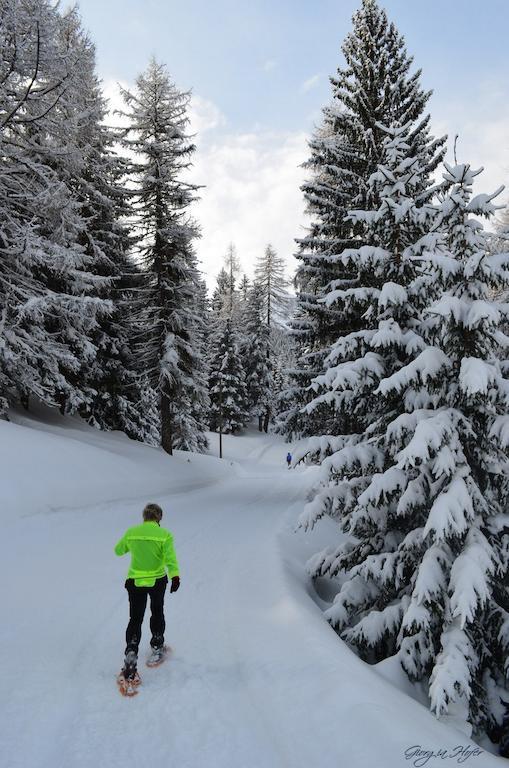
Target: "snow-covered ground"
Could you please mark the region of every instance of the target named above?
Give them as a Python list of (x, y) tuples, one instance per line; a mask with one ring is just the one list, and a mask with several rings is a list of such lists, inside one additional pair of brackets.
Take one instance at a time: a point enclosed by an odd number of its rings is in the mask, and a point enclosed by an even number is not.
[[(287, 470), (284, 461), (287, 447), (273, 436), (225, 437), (225, 459), (182, 454), (172, 458), (117, 434), (99, 433), (74, 420), (41, 413), (38, 418), (16, 415), (11, 423), (0, 422), (0, 530), (2, 550), (2, 620), (0, 624), (0, 765), (4, 768), (150, 768), (157, 765), (184, 768), (387, 768), (465, 764), (482, 768), (503, 762), (487, 752), (460, 753), (457, 748), (476, 749), (460, 731), (436, 721), (423, 706), (406, 694), (389, 662), (376, 670), (363, 663), (339, 641), (324, 619), (304, 569), (305, 560), (323, 544), (330, 533), (325, 522), (312, 533), (293, 532), (315, 469)], [(173, 532), (181, 567), (181, 590), (166, 598), (167, 638), (174, 650), (168, 663), (157, 669), (140, 668), (144, 683), (137, 698), (123, 699), (117, 692), (114, 678), (120, 667), (128, 610), (123, 583), (128, 562), (113, 555), (113, 546), (127, 526), (137, 523), (146, 501), (158, 501), (166, 511), (163, 523)], [(141, 649), (146, 652), (149, 636), (146, 622)], [(435, 755), (417, 754), (417, 747)]]

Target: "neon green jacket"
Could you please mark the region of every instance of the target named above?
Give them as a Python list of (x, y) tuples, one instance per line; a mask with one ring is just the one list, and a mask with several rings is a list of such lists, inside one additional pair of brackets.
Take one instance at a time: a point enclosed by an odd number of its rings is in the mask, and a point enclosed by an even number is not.
[(128, 573), (128, 578), (134, 579), (136, 586), (154, 586), (156, 579), (163, 577), (166, 573), (170, 579), (180, 574), (173, 543), (173, 536), (169, 531), (161, 527), (154, 521), (147, 521), (139, 525), (128, 529), (124, 535), (115, 546), (115, 554), (121, 556), (129, 552), (131, 553), (131, 563)]

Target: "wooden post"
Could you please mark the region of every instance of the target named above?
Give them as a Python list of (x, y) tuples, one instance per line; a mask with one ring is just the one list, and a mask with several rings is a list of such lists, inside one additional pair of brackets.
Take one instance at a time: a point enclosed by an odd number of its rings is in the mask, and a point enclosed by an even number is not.
[(222, 445), (223, 423), (223, 399), (222, 394), (223, 396), (222, 385), (222, 378), (220, 378), (219, 385), (219, 458), (222, 458)]

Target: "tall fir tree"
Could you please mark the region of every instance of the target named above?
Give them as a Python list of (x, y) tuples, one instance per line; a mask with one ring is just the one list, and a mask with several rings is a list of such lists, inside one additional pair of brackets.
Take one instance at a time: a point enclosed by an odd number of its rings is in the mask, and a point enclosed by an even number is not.
[(244, 305), (247, 304), (249, 297), (249, 292), (251, 287), (249, 279), (246, 274), (243, 274), (241, 279), (239, 283), (239, 290), (240, 300)]
[(220, 318), (225, 319), (230, 317), (231, 303), (230, 292), (229, 287), (230, 283), (228, 274), (225, 268), (222, 267), (216, 278), (216, 285), (213, 292), (211, 302), (211, 308), (216, 318)]
[(275, 396), (271, 362), (271, 358), (269, 354), (270, 342), (270, 329), (267, 323), (264, 302), (264, 290), (262, 286), (255, 282), (250, 292), (246, 311), (244, 352), (247, 394), (250, 416), (257, 419), (259, 431), (267, 432), (270, 419), (273, 409)]
[(175, 446), (189, 445), (190, 434), (194, 432), (197, 443), (204, 441), (193, 414), (191, 391), (201, 368), (198, 348), (195, 344), (194, 334), (198, 325), (195, 306), (196, 269), (190, 244), (198, 234), (197, 226), (189, 214), (189, 208), (196, 195), (197, 186), (183, 180), (184, 173), (189, 168), (194, 147), (187, 134), (189, 94), (178, 90), (170, 78), (165, 66), (152, 59), (146, 72), (137, 78), (135, 92), (123, 90), (128, 126), (124, 134), (124, 145), (135, 157), (131, 179), (133, 189), (134, 213), (133, 224), (137, 231), (137, 258), (142, 263), (143, 279), (137, 291), (136, 312), (138, 361), (159, 398), (162, 449), (171, 454)]
[(189, 255), (189, 264), (193, 268), (194, 276), (193, 306), (194, 317), (191, 336), (193, 341), (193, 349), (195, 357), (193, 376), (187, 383), (187, 390), (189, 401), (189, 411), (190, 417), (182, 425), (176, 447), (183, 450), (203, 453), (208, 447), (208, 441), (205, 434), (209, 427), (209, 421), (210, 399), (208, 389), (209, 366), (208, 351), (211, 336), (210, 325), (210, 318), (206, 285), (199, 271), (195, 254), (191, 251)]
[(296, 277), (298, 306), (293, 326), (299, 354), (291, 386), (285, 395), (287, 410), (281, 417), (283, 431), (289, 436), (313, 435), (337, 429), (337, 424), (327, 424), (327, 412), (308, 414), (304, 406), (312, 399), (311, 380), (324, 371), (324, 361), (337, 337), (363, 326), (361, 315), (344, 312), (342, 307), (323, 301), (331, 287), (347, 289), (357, 284), (356, 265), (345, 265), (340, 257), (344, 250), (358, 245), (363, 229), (347, 215), (350, 210), (372, 208), (369, 180), (382, 158), (385, 126), (396, 125), (406, 126), (406, 137), (412, 156), (419, 157), (425, 171), (421, 181), (423, 194), (427, 188), (431, 175), (442, 159), (444, 139), (434, 140), (429, 134), (429, 116), (424, 113), (430, 94), (420, 87), (420, 71), (412, 72), (412, 59), (406, 51), (404, 39), (375, 0), (364, 0), (353, 18), (353, 31), (347, 35), (342, 47), (345, 63), (331, 79), (332, 101), (324, 110), (322, 122), (310, 142), (311, 157), (306, 164), (311, 176), (302, 188), (312, 222), (307, 236), (298, 241), (299, 249), (296, 256), (300, 263)]
[(210, 410), (210, 430), (215, 431), (221, 431), (225, 433), (236, 433), (248, 423), (249, 413), (244, 369), (240, 355), (236, 331), (231, 320), (219, 320), (210, 366), (209, 387), (211, 405)]
[[(474, 173), (466, 166), (446, 169), (444, 190), (448, 192), (437, 213), (430, 205), (418, 206), (408, 197), (409, 185), (416, 189), (417, 165), (405, 153), (400, 136), (388, 143), (388, 161), (373, 178), (373, 194), (382, 201), (376, 211), (354, 213), (372, 244), (344, 254), (344, 258), (361, 257), (381, 282), (369, 290), (372, 309), (363, 315), (374, 322), (338, 341), (328, 360), (335, 363), (322, 378), (323, 390), (310, 408), (328, 396), (335, 409), (353, 412), (361, 429), (356, 436), (311, 441), (309, 449), (323, 454), (324, 484), (303, 514), (302, 525), (311, 526), (324, 513), (338, 518), (347, 538), (337, 547), (318, 554), (309, 563), (313, 575), (342, 575), (342, 587), (326, 615), (340, 635), (371, 663), (396, 654), (411, 680), (428, 680), (431, 706), (438, 716), (451, 712), (462, 714), (478, 731), (501, 720), (500, 696), (505, 685), (505, 667), (509, 638), (506, 627), (509, 594), (503, 580), (508, 567), (507, 509), (509, 489), (509, 466), (505, 433), (507, 384), (496, 361), (507, 338), (500, 331), (500, 321), (509, 311), (506, 306), (493, 300), (493, 293), (509, 283), (509, 254), (489, 256), (485, 234), (471, 217), (492, 214), (491, 196), (470, 197)], [(415, 239), (424, 222), (429, 232)]]

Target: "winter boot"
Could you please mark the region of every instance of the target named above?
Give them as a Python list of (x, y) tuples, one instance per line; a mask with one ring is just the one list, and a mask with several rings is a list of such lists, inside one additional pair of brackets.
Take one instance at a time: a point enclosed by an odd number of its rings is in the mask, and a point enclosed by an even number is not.
[(126, 653), (124, 662), (124, 666), (121, 673), (125, 679), (132, 680), (136, 677), (137, 673), (137, 655), (135, 651), (130, 650)]
[(164, 646), (164, 639), (163, 635), (159, 634), (154, 634), (150, 642), (151, 648), (154, 651), (158, 651), (158, 650), (163, 648)]
[(162, 635), (153, 635), (151, 642), (151, 652), (149, 657), (146, 662), (148, 667), (153, 667), (158, 666), (165, 660), (168, 650), (167, 646), (164, 645), (164, 639)]
[(141, 679), (138, 674), (137, 669), (137, 655), (135, 651), (128, 651), (125, 656), (124, 666), (117, 677), (117, 682), (120, 692), (123, 696), (130, 697), (135, 695), (138, 693), (137, 688), (141, 683)]

